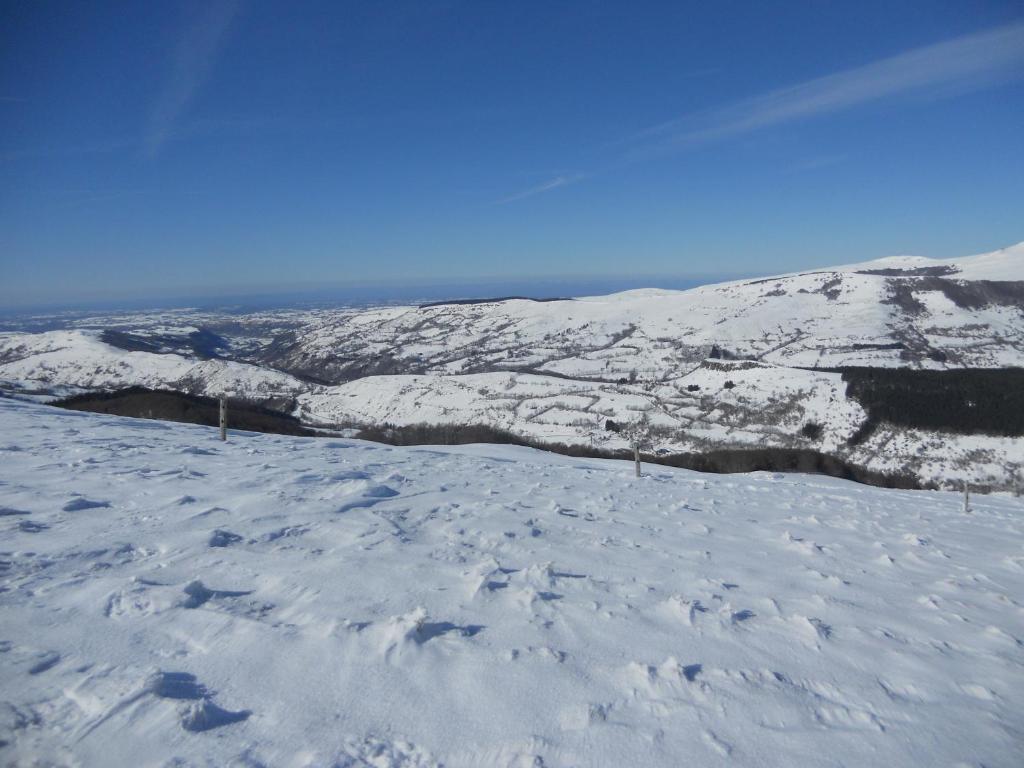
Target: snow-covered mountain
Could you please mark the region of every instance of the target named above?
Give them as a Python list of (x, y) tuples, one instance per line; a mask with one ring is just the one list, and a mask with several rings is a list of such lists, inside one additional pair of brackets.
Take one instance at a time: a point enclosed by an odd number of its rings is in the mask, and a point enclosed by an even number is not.
[(700, 287), (688, 291), (638, 290), (605, 296), (542, 302), (524, 300), (403, 307), (322, 317), (277, 341), (264, 358), (281, 369), (304, 372), (329, 382), (382, 373), (467, 373), (512, 369), (613, 381), (633, 377), (663, 381), (697, 365), (717, 347), (722, 353), (779, 365), (807, 367), (867, 366), (956, 367), (998, 367), (1024, 364), (1024, 243), (1001, 251), (952, 261), (897, 257), (846, 267)]
[(976, 497), (966, 512), (960, 494), (876, 489), (832, 478), (802, 475), (705, 475), (659, 466), (638, 479), (625, 462), (571, 458), (519, 447), (393, 448), (358, 441), (234, 433), (222, 444), (214, 429), (71, 412), (0, 398), (0, 764), (22, 766), (347, 766), (471, 768), (625, 766), (1019, 766), (1024, 698), (1024, 509), (1018, 498)]
[(606, 296), (547, 301), (519, 300), (457, 302), (419, 306), (229, 314), (178, 312), (78, 318), (57, 331), (0, 334), (0, 378), (9, 389), (70, 391), (137, 385), (170, 387), (196, 393), (229, 394), (286, 406), (307, 422), (325, 425), (488, 424), (536, 440), (621, 450), (627, 443), (606, 422), (627, 423), (644, 414), (656, 428), (652, 450), (670, 453), (742, 448), (813, 449), (879, 473), (908, 473), (925, 483), (952, 484), (965, 480), (994, 488), (1019, 489), (1024, 451), (1014, 436), (960, 435), (881, 423), (852, 440), (869, 417), (835, 369), (851, 366), (940, 370), (1024, 366), (1024, 243), (995, 252), (948, 261), (902, 256), (853, 265), (701, 287), (687, 291), (637, 290)]

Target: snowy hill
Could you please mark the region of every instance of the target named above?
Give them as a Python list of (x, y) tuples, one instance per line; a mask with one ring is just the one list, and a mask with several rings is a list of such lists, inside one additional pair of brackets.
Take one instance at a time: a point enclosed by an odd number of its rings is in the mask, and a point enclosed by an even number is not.
[(730, 354), (779, 365), (825, 368), (843, 366), (984, 367), (1024, 366), (1024, 243), (998, 252), (950, 261), (898, 258), (827, 270), (700, 287), (687, 291), (644, 290), (564, 301), (540, 302), (517, 300), (488, 303), (435, 305), (417, 308), (394, 308), (322, 317), (281, 340), (267, 351), (267, 361), (282, 369), (306, 372), (325, 380), (342, 380), (374, 373), (466, 373), (512, 369), (615, 381), (632, 376), (662, 381), (698, 364), (716, 347)]
[(77, 318), (56, 331), (0, 334), (0, 387), (21, 392), (62, 392), (136, 385), (179, 389), (190, 393), (246, 397), (293, 412), (308, 423), (331, 426), (435, 424), (487, 424), (529, 439), (615, 450), (627, 444), (605, 428), (608, 421), (627, 423), (644, 414), (658, 428), (651, 450), (669, 453), (766, 448), (815, 450), (875, 472), (908, 474), (924, 484), (954, 485), (966, 481), (997, 489), (1020, 489), (1024, 449), (1014, 435), (982, 434), (957, 435), (930, 428), (878, 424), (865, 432), (868, 415), (835, 368), (854, 366), (924, 370), (1024, 367), (1024, 243), (996, 252), (948, 261), (902, 256), (845, 266), (678, 291), (648, 289), (571, 300), (537, 301), (523, 299), (378, 308), (250, 313), (170, 312)]
[(718, 476), (655, 467), (640, 479), (622, 462), (574, 459), (518, 447), (392, 448), (350, 440), (235, 434), (222, 444), (213, 429), (70, 412), (0, 398), (0, 593), (0, 763), (20, 765), (449, 766), (859, 766), (982, 765), (1007, 768), (1021, 764), (1024, 699), (1024, 507), (1018, 498), (981, 496), (966, 514), (959, 494), (882, 490), (823, 477), (763, 474)]
[(71, 330), (29, 334), (0, 334), (0, 376), (22, 389), (55, 389), (61, 391), (102, 390), (134, 386), (161, 387), (215, 396), (226, 394), (258, 400), (292, 397), (307, 388), (306, 384), (292, 376), (256, 365), (216, 359), (203, 360), (172, 353), (164, 354), (120, 349), (102, 341), (98, 331)]
[[(650, 449), (666, 454), (773, 448), (812, 450), (840, 458), (869, 472), (914, 477), (920, 484), (960, 488), (965, 480), (978, 487), (1019, 492), (1024, 486), (1024, 441), (1020, 437), (982, 434), (967, 435), (881, 423), (862, 441), (851, 440), (869, 419), (860, 403), (848, 396), (841, 374), (738, 362), (709, 361), (674, 381), (650, 386), (607, 384), (528, 374), (496, 373), (449, 376), (374, 376), (299, 396), (296, 414), (304, 421), (336, 425), (388, 423), (399, 427), (420, 424), (487, 424), (541, 443), (558, 443), (615, 451), (630, 447), (624, 435), (606, 430), (607, 420), (626, 424), (643, 413), (655, 429)], [(820, 428), (818, 433), (804, 434), (807, 424)]]
[(934, 259), (918, 256), (893, 256), (836, 269), (847, 272), (863, 272), (871, 270), (890, 269), (949, 277), (959, 280), (1012, 282), (1024, 280), (1024, 242), (995, 251), (968, 257), (949, 259)]

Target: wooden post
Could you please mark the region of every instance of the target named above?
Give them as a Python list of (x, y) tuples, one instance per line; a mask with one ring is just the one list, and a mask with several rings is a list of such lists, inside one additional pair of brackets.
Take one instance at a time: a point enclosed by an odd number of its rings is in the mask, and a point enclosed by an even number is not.
[(969, 484), (965, 479), (964, 484), (964, 505), (963, 510), (965, 514), (970, 513), (969, 496)]
[(222, 396), (219, 401), (219, 415), (220, 437), (221, 441), (226, 441), (227, 437), (227, 401), (226, 397)]
[(633, 448), (635, 464), (635, 469), (636, 477), (641, 477), (641, 459), (640, 457), (639, 442), (634, 440), (633, 444)]

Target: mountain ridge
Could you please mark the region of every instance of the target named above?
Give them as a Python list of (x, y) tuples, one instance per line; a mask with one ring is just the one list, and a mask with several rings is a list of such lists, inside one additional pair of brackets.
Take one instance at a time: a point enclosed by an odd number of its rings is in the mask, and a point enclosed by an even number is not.
[[(285, 408), (310, 425), (357, 428), (376, 425), (475, 424), (511, 431), (525, 439), (623, 449), (625, 439), (604, 429), (607, 421), (626, 423), (645, 417), (653, 426), (652, 448), (677, 453), (757, 447), (817, 450), (876, 472), (912, 472), (922, 484), (972, 483), (1009, 490), (1019, 488), (1022, 456), (1012, 436), (956, 434), (884, 423), (865, 429), (870, 415), (850, 393), (841, 371), (852, 368), (935, 371), (1024, 367), (1024, 278), (1024, 269), (1024, 243), (969, 257), (937, 260), (902, 256), (786, 275), (709, 285), (683, 291), (644, 289), (564, 301), (502, 300), (335, 310), (285, 310), (225, 315), (183, 312), (89, 318), (89, 325), (42, 333), (0, 334), (0, 380), (9, 391), (47, 396), (138, 385), (204, 395), (228, 395)], [(197, 337), (218, 340), (209, 358), (195, 356)], [(125, 340), (121, 348), (103, 341)]]

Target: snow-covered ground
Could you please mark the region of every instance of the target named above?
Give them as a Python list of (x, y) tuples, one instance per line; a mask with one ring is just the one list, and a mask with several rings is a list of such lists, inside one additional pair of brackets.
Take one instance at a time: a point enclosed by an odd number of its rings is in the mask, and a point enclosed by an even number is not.
[(26, 390), (89, 391), (137, 386), (174, 389), (216, 396), (225, 395), (255, 399), (292, 396), (308, 388), (305, 383), (288, 374), (255, 365), (220, 359), (200, 360), (178, 354), (167, 354), (124, 350), (103, 342), (97, 330), (63, 330), (29, 334), (0, 334), (0, 381), (7, 381), (9, 390)]
[[(1024, 439), (994, 435), (965, 435), (900, 427), (884, 423), (866, 441), (850, 445), (849, 440), (868, 416), (859, 403), (848, 395), (841, 374), (739, 361), (708, 361), (683, 376), (655, 385), (605, 383), (508, 372), (439, 376), (374, 376), (300, 395), (296, 415), (305, 422), (335, 425), (358, 424), (485, 424), (542, 443), (566, 443), (608, 450), (624, 450), (630, 447), (625, 435), (606, 430), (607, 420), (626, 425), (643, 413), (659, 431), (650, 448), (671, 453), (697, 453), (714, 449), (798, 448), (820, 451), (868, 470), (889, 475), (909, 474), (926, 486), (962, 488), (963, 483), (1003, 490), (1023, 491)], [(808, 423), (820, 426), (821, 434), (810, 438), (800, 431)]]
[(426, 373), (451, 375), (523, 368), (577, 378), (663, 380), (694, 368), (715, 345), (725, 352), (780, 366), (815, 368), (850, 366), (934, 368), (1021, 366), (1024, 362), (1024, 247), (1023, 243), (995, 252), (950, 261), (900, 257), (775, 277), (708, 285), (685, 291), (644, 289), (564, 301), (539, 302), (523, 300), (416, 307), (393, 307), (312, 318), (291, 340), (268, 352), (267, 360), (281, 368), (313, 371), (325, 381), (350, 379), (368, 373)]
[(1020, 766), (1024, 756), (1024, 502), (1004, 495), (974, 498), (968, 513), (959, 494), (881, 490), (821, 477), (754, 475), (711, 476), (657, 467), (638, 480), (627, 463), (568, 458), (515, 447), (393, 448), (349, 440), (235, 434), (223, 445), (212, 429), (70, 412), (0, 398), (0, 764), (101, 766), (682, 766)]

